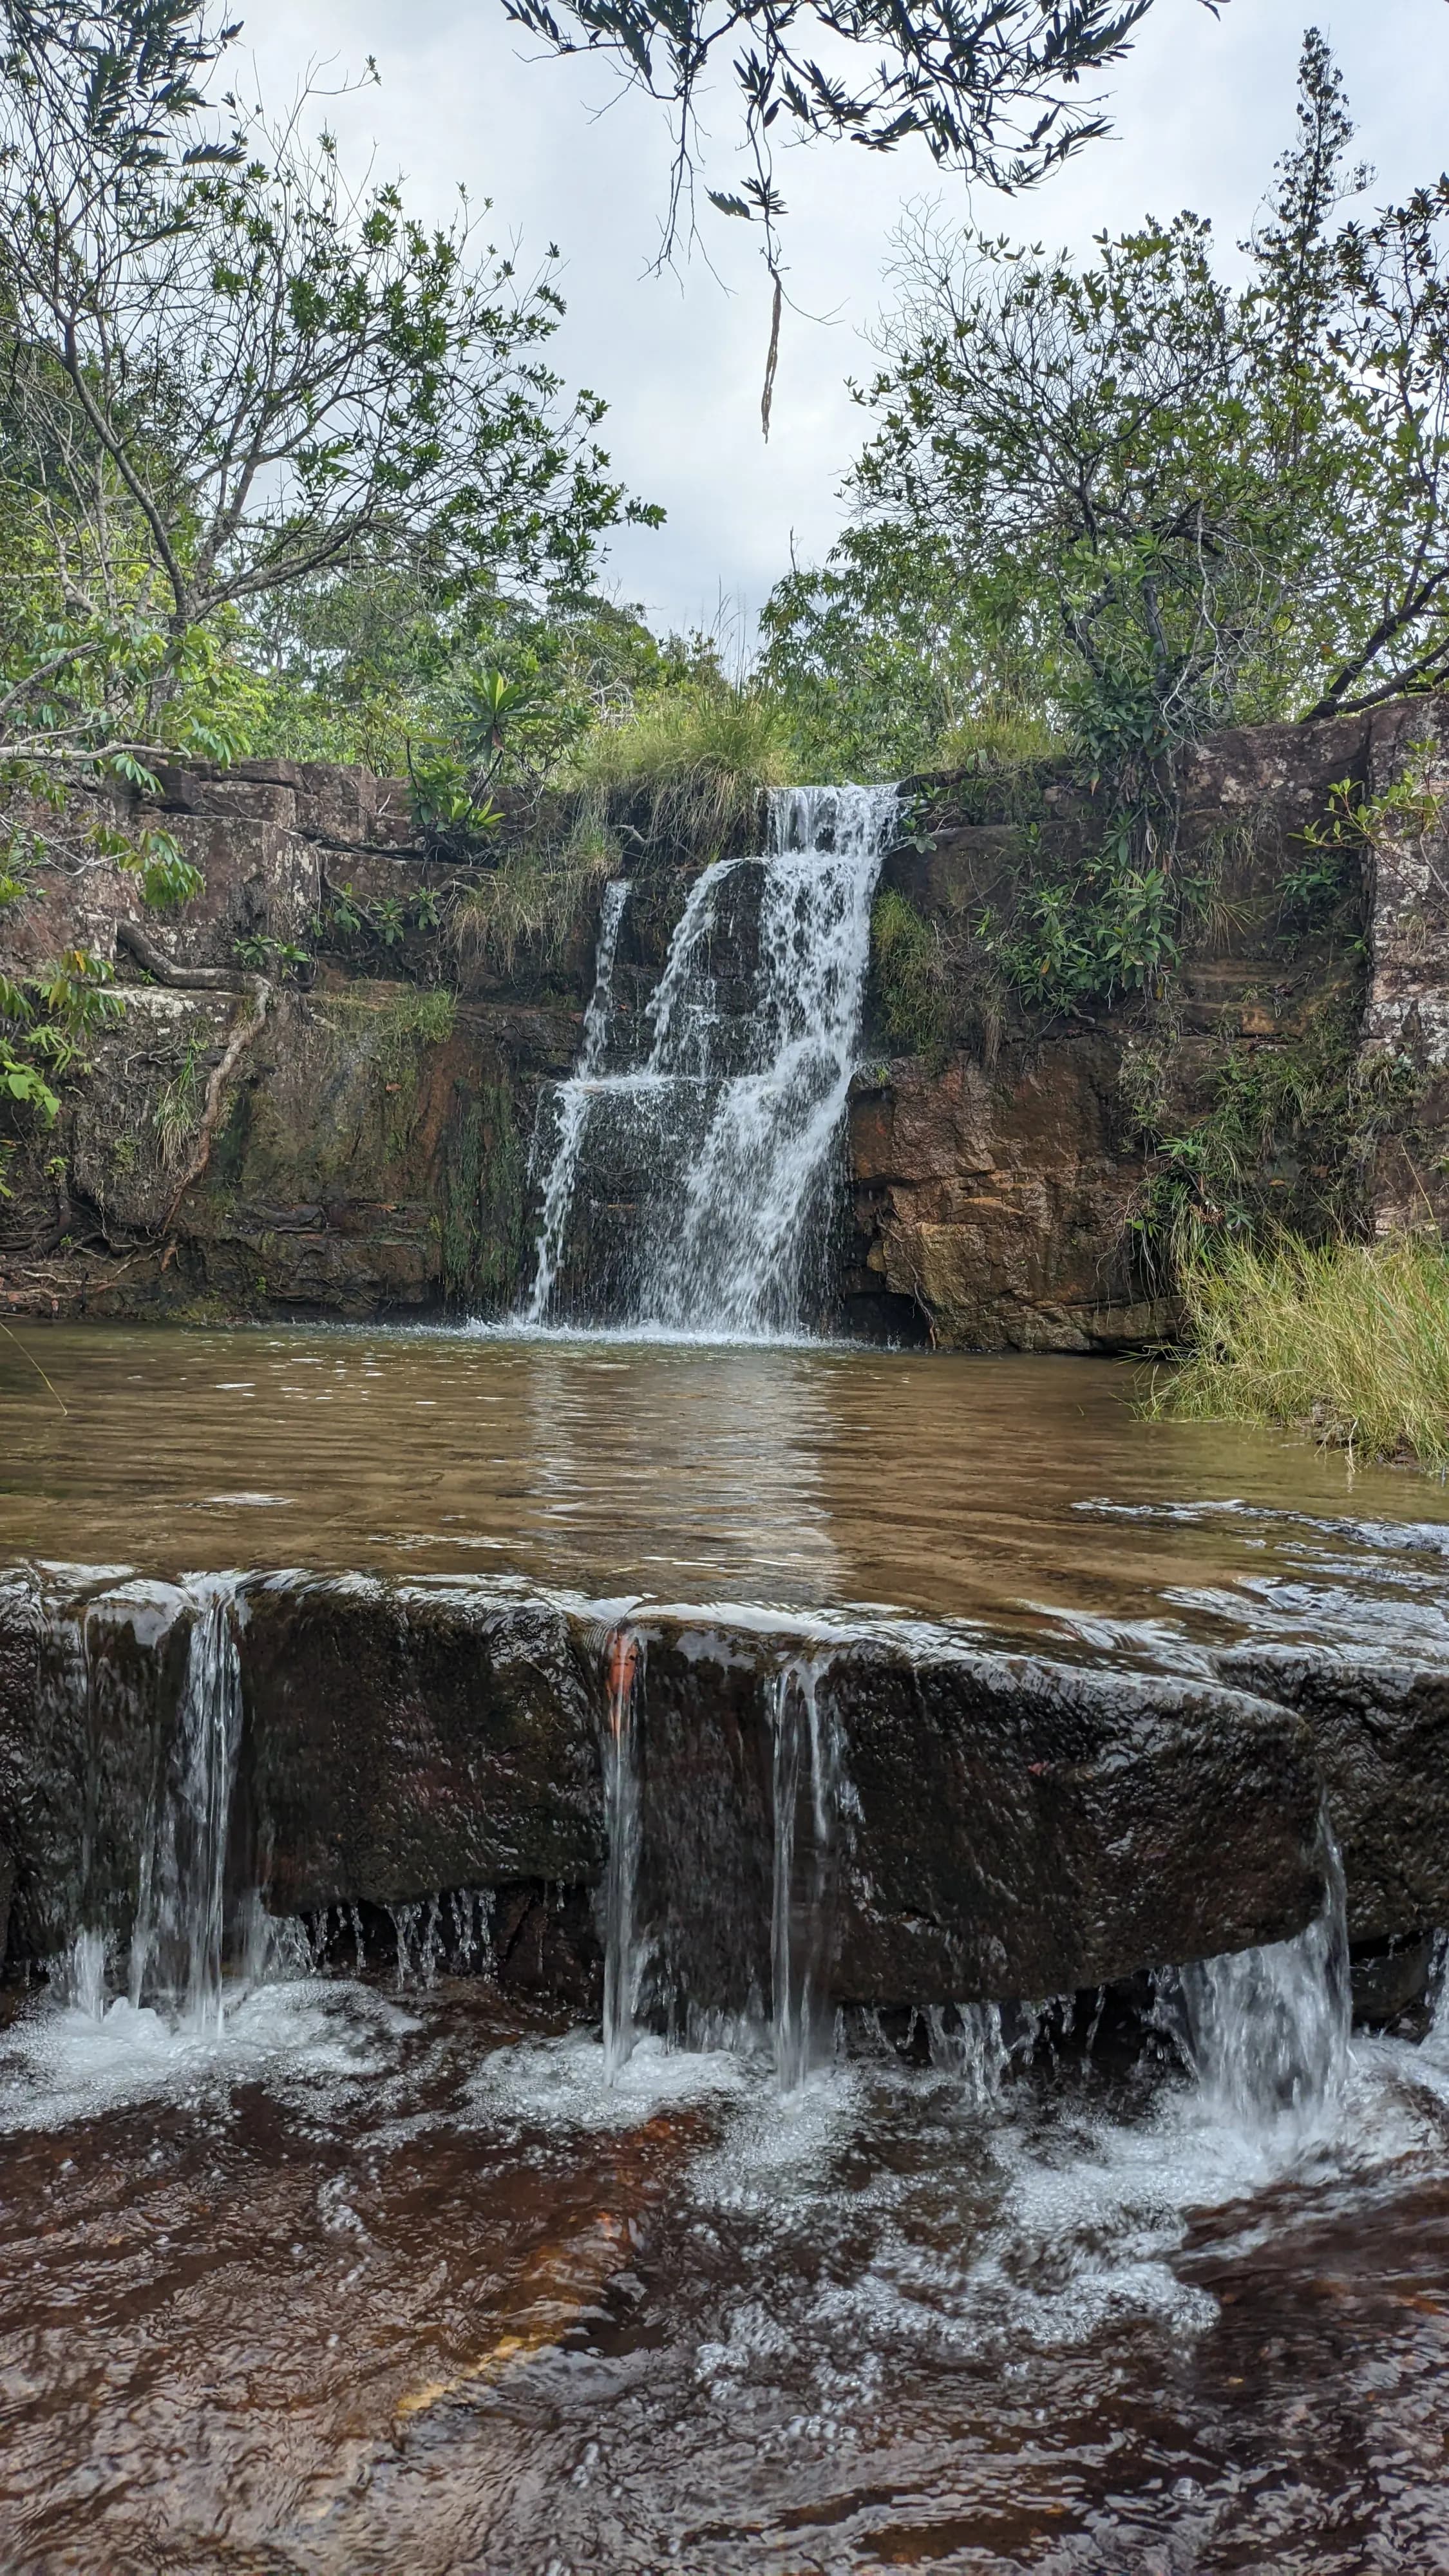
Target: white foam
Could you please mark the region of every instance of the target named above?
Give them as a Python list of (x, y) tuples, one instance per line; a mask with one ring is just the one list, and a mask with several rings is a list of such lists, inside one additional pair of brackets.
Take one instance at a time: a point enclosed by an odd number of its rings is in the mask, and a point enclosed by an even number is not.
[(398, 2040), (419, 2027), (412, 2015), (371, 1989), (349, 1981), (308, 1978), (242, 1991), (227, 1999), (219, 2032), (171, 2022), (155, 2009), (119, 1997), (98, 2013), (45, 2000), (23, 2013), (0, 2040), (0, 2132), (58, 2128), (143, 2101), (224, 2093), (238, 2082), (261, 2080), (274, 2086), (350, 2084), (391, 2070)]

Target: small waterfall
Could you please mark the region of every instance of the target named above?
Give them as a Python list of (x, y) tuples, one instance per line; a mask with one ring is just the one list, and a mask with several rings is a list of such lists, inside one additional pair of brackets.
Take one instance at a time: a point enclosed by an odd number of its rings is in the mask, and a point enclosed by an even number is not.
[(145, 1851), (130, 1965), (130, 1998), (133, 2006), (158, 1993), (178, 2003), (189, 2025), (216, 2034), (222, 2027), (222, 1965), (228, 1821), (241, 1733), (241, 1674), (234, 1615), (234, 1576), (197, 1578), (186, 1668), (170, 1762), (159, 1789)]
[(604, 2080), (611, 2085), (632, 2054), (638, 1957), (635, 1907), (641, 1828), (635, 1727), (637, 1689), (642, 1663), (642, 1643), (626, 1630), (618, 1630), (611, 1639), (602, 1752), (607, 1851), (604, 1898), (605, 1936), (603, 2031)]
[[(624, 1228), (617, 1250), (621, 1320), (660, 1330), (762, 1337), (798, 1328), (828, 1216), (828, 1181), (854, 1064), (869, 953), (871, 901), (899, 804), (894, 788), (812, 787), (771, 793), (767, 851), (758, 857), (717, 860), (693, 883), (647, 1015), (653, 1032), (646, 1062), (627, 1072), (601, 1072), (614, 939), (601, 933), (599, 975), (579, 1069), (558, 1091), (558, 1142), (547, 1180), (529, 1322), (544, 1322), (550, 1310), (579, 1179), (597, 1161), (604, 1176), (600, 1193)], [(727, 938), (732, 965), (748, 958), (752, 943), (744, 906), (751, 891), (757, 898), (751, 972), (732, 976), (736, 1005), (722, 1008), (716, 938)], [(747, 1008), (737, 1006), (740, 982), (748, 980)]]
[(527, 1320), (535, 1325), (546, 1318), (560, 1261), (582, 1145), (597, 1081), (606, 1057), (613, 1003), (612, 982), (620, 927), (631, 886), (626, 878), (607, 885), (602, 904), (593, 989), (584, 1022), (583, 1043), (576, 1072), (556, 1090), (558, 1125), (553, 1157), (546, 1179)]
[(931, 2065), (954, 2076), (972, 2107), (983, 2110), (994, 2108), (1000, 2101), (1002, 2079), (1011, 2056), (1003, 2032), (1001, 2005), (977, 2002), (926, 2008), (925, 2019)]
[(1351, 2010), (1344, 1878), (1337, 1847), (1325, 1826), (1324, 1857), (1328, 1889), (1322, 1912), (1294, 1939), (1200, 1962), (1175, 1973), (1186, 2021), (1188, 2051), (1203, 2097), (1214, 2113), (1241, 2132), (1267, 2136), (1287, 2128), (1304, 2137), (1320, 2129), (1342, 2096), (1348, 2066)]
[(777, 2080), (782, 2095), (799, 2092), (821, 2043), (829, 1996), (841, 1772), (839, 1733), (833, 1718), (820, 1708), (816, 1671), (797, 1661), (780, 1673), (775, 1690), (773, 1761), (774, 1858), (772, 1916), (773, 2029)]

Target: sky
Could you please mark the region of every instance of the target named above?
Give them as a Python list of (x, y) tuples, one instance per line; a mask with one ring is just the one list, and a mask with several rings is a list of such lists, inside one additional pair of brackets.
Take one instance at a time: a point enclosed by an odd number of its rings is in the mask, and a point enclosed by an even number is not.
[[(496, 0), (245, 0), (242, 44), (268, 107), (288, 106), (310, 70), (330, 85), (375, 56), (381, 83), (330, 102), (325, 113), (349, 164), (404, 178), (408, 205), (429, 218), (451, 212), (458, 183), (493, 201), (489, 229), (530, 270), (556, 242), (568, 312), (550, 353), (559, 373), (608, 400), (603, 440), (628, 488), (667, 510), (662, 530), (620, 530), (611, 543), (602, 586), (642, 606), (659, 629), (714, 628), (748, 639), (764, 597), (791, 561), (819, 561), (843, 520), (839, 488), (866, 426), (847, 389), (872, 363), (866, 332), (881, 304), (892, 233), (907, 206), (928, 201), (992, 230), (1085, 251), (1095, 232), (1190, 207), (1209, 217), (1229, 250), (1248, 227), (1293, 128), (1294, 75), (1309, 0), (1228, 0), (1217, 18), (1195, 0), (1157, 0), (1127, 62), (1108, 77), (1114, 131), (1030, 194), (1011, 200), (940, 174), (920, 146), (879, 157), (842, 143), (781, 152), (788, 295), (770, 441), (762, 440), (758, 407), (769, 325), (769, 284), (750, 230), (703, 210), (704, 249), (674, 272), (654, 273), (669, 174), (665, 112), (620, 87), (605, 65), (549, 58), (508, 23)], [(1381, 198), (1438, 174), (1449, 134), (1449, 7), (1444, 0), (1340, 0), (1315, 14), (1345, 70), (1361, 153), (1375, 165)], [(714, 135), (711, 183), (737, 186), (734, 104), (726, 83), (703, 108)]]

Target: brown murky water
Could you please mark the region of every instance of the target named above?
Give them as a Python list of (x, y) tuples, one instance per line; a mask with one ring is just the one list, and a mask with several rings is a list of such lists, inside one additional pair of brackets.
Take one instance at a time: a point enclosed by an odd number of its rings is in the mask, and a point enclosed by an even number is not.
[(1112, 1648), (1111, 1623), (1153, 1621), (1190, 1631), (1234, 1600), (1247, 1616), (1271, 1590), (1276, 1620), (1338, 1615), (1328, 1596), (1346, 1582), (1394, 1616), (1435, 1628), (1449, 1512), (1444, 1485), (1407, 1472), (1360, 1468), (1299, 1438), (1222, 1426), (1143, 1421), (1132, 1408), (1141, 1381), (1125, 1366), (1044, 1358), (972, 1360), (925, 1354), (314, 1330), (203, 1332), (29, 1325), (0, 1345), (0, 1552), (174, 1572), (255, 1564), (503, 1574), (600, 1595), (806, 1607), (865, 1604), (998, 1626), (1069, 1627)]
[[(892, 2567), (1071, 2576), (1422, 2576), (1449, 2568), (1449, 2010), (1423, 2042), (1358, 2037), (1344, 2096), (1300, 2124), (1216, 2108), (1149, 2035), (1141, 2055), (1016, 2065), (995, 2102), (967, 2072), (904, 2065), (870, 2034), (783, 2104), (765, 2058), (671, 2055), (647, 2041), (608, 2093), (597, 2038), (523, 2018), (481, 1979), (410, 1992), (338, 1975), (238, 1993), (219, 2042), (113, 2004), (103, 2020), (12, 1989), (0, 2038), (0, 2569), (31, 2576), (559, 2576), (682, 2568), (699, 2576), (838, 2576)], [(1237, 1625), (1444, 1645), (1449, 1496), (1430, 1481), (1351, 1467), (1294, 1440), (1136, 1419), (1130, 1372), (1089, 1363), (262, 1329), (199, 1334), (26, 1326), (0, 1345), (0, 1552), (173, 1572), (258, 1563), (478, 1572), (589, 1593), (894, 1611), (1044, 1636), (1084, 1653), (1172, 1660)]]
[(311, 1986), (252, 1998), (219, 2051), (31, 2016), (0, 2064), (6, 2140), (0, 2271), (0, 2561), (7, 2569), (219, 2576), (565, 2576), (565, 2571), (942, 2569), (1336, 2576), (1449, 2569), (1449, 2047), (1362, 2041), (1343, 2112), (1317, 2141), (1239, 2129), (1207, 2114), (1180, 2078), (1037, 2069), (986, 2111), (954, 2077), (857, 2058), (781, 2106), (763, 2066), (644, 2049), (608, 2098), (595, 2042), (526, 2030), (467, 1987), (394, 2001), (366, 1988)]

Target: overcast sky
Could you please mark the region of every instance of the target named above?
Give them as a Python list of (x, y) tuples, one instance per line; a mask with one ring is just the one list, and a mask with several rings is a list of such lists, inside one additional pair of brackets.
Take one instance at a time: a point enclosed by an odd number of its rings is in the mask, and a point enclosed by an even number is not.
[[(375, 54), (382, 82), (328, 111), (351, 160), (375, 149), (378, 176), (402, 175), (418, 212), (444, 215), (457, 182), (492, 200), (500, 237), (518, 236), (525, 267), (557, 241), (569, 314), (552, 347), (559, 371), (608, 399), (605, 441), (629, 486), (668, 510), (662, 531), (621, 531), (612, 548), (605, 582), (664, 626), (711, 625), (721, 598), (749, 623), (789, 558), (818, 559), (841, 522), (838, 486), (862, 433), (845, 381), (870, 365), (861, 334), (879, 305), (890, 236), (904, 204), (925, 197), (968, 213), (963, 185), (942, 180), (921, 148), (881, 158), (844, 144), (782, 153), (789, 293), (814, 321), (787, 312), (769, 447), (760, 439), (759, 394), (768, 330), (768, 283), (747, 229), (705, 211), (706, 243), (720, 276), (697, 254), (681, 276), (650, 274), (666, 192), (668, 148), (662, 112), (618, 90), (604, 66), (541, 58), (488, 0), (244, 0), (245, 34), (268, 105), (287, 103), (311, 63), (338, 75)], [(1111, 82), (1115, 132), (1029, 196), (1012, 201), (978, 190), (970, 212), (993, 229), (1085, 247), (1094, 231), (1191, 206), (1210, 217), (1228, 245), (1245, 231), (1293, 123), (1293, 84), (1306, 0), (1230, 0), (1217, 20), (1194, 0), (1157, 0), (1132, 56)], [(1449, 8), (1444, 0), (1340, 0), (1317, 14), (1345, 69), (1362, 152), (1377, 166), (1381, 196), (1438, 174), (1449, 133)], [(712, 116), (719, 148), (733, 141), (733, 101), (719, 93)], [(725, 186), (736, 177), (724, 147), (709, 176)]]

